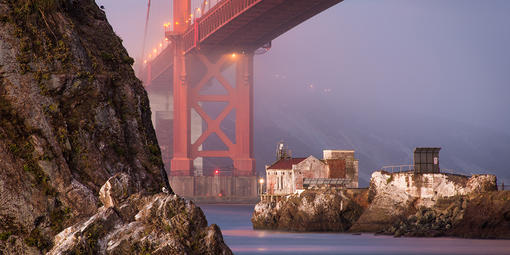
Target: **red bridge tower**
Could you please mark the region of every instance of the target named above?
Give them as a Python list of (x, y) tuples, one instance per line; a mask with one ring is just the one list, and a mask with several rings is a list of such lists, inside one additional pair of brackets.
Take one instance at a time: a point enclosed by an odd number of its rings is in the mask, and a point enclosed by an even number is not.
[[(233, 176), (246, 176), (254, 174), (255, 166), (255, 161), (253, 157), (253, 51), (232, 52), (232, 49), (218, 48), (214, 50), (202, 49), (199, 45), (199, 19), (195, 20), (193, 32), (193, 49), (189, 51), (185, 36), (191, 25), (190, 0), (174, 0), (173, 7), (173, 30), (166, 33), (167, 38), (173, 42), (173, 76), (174, 110), (173, 132), (174, 140), (170, 175), (193, 176), (193, 160), (198, 157), (228, 157), (232, 159), (234, 166)], [(191, 140), (191, 112), (193, 108), (204, 121), (207, 128), (193, 144)], [(220, 129), (220, 124), (232, 110), (236, 111), (235, 143)], [(227, 150), (211, 151), (198, 150), (208, 137), (215, 133), (227, 147)], [(199, 102), (227, 102), (227, 107), (215, 118), (209, 116), (200, 106)], [(227, 95), (204, 95), (200, 93), (203, 88), (214, 77), (227, 91)], [(222, 70), (234, 63), (236, 67), (236, 75), (235, 84), (231, 84), (222, 76)]]

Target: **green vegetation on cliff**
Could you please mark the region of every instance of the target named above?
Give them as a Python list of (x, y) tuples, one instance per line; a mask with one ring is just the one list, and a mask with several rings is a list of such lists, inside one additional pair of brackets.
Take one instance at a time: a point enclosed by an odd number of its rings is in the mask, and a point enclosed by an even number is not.
[(148, 98), (140, 81), (135, 77), (131, 66), (133, 62), (110, 26), (103, 11), (91, 0), (0, 0), (0, 172), (3, 207), (0, 220), (9, 220), (13, 224), (0, 226), (0, 249), (6, 253), (17, 253), (20, 249), (31, 255), (47, 251), (52, 245), (52, 237), (66, 227), (96, 213), (99, 205), (97, 197), (100, 188), (109, 177), (118, 172), (127, 172), (144, 192), (153, 193), (160, 191), (163, 184), (161, 173), (163, 169), (161, 154), (152, 125)]

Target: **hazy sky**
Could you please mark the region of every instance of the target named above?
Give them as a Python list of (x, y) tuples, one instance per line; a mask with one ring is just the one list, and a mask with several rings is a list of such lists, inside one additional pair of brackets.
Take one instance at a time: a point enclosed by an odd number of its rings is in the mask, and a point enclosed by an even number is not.
[[(295, 28), (274, 41), (270, 52), (256, 59), (256, 81), (263, 81), (268, 75), (283, 74), (287, 79), (283, 82), (294, 83), (296, 87), (313, 85), (318, 89), (330, 89), (332, 93), (352, 102), (353, 107), (368, 108), (378, 105), (391, 108), (404, 108), (411, 114), (416, 113), (437, 114), (443, 117), (490, 127), (510, 134), (510, 1), (504, 0), (471, 1), (467, 0), (435, 0), (431, 1), (393, 0), (347, 0)], [(139, 0), (97, 0), (98, 5), (104, 5), (110, 22), (132, 56), (138, 58), (141, 52), (147, 1)], [(153, 48), (163, 37), (163, 24), (171, 19), (171, 0), (152, 0), (148, 48)], [(257, 83), (258, 87), (271, 85)], [(352, 94), (362, 95), (363, 100), (357, 97)]]
[[(269, 53), (255, 57), (255, 106), (257, 111), (260, 102), (271, 103), (278, 109), (288, 106), (293, 110), (323, 102), (327, 109), (319, 109), (321, 115), (341, 108), (363, 120), (374, 120), (402, 126), (406, 121), (416, 119), (430, 119), (430, 126), (448, 126), (448, 130), (453, 133), (465, 125), (479, 128), (486, 133), (493, 133), (508, 142), (510, 131), (510, 1), (506, 0), (346, 0), (307, 21), (273, 41), (273, 46)], [(146, 0), (95, 0), (100, 5), (104, 5), (109, 20), (131, 55), (136, 58), (140, 57), (147, 4)], [(171, 0), (152, 0), (148, 48), (154, 48), (163, 37), (163, 24), (171, 19)], [(510, 144), (497, 144), (493, 149), (510, 152)], [(507, 160), (501, 157), (502, 165)]]

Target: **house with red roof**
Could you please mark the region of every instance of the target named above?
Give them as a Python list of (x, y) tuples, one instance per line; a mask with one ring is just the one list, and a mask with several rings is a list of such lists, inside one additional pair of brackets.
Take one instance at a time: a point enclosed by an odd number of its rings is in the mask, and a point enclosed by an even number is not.
[(314, 156), (310, 156), (306, 158), (299, 158), (285, 157), (266, 167), (266, 188), (267, 194), (274, 195), (289, 195), (308, 188), (329, 187), (354, 188), (358, 188), (358, 168), (359, 162), (355, 157), (354, 150), (323, 150), (323, 159), (318, 159)]

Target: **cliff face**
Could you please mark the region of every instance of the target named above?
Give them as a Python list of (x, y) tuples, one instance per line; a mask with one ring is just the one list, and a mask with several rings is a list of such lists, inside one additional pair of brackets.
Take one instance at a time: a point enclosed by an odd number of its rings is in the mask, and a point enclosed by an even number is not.
[(163, 183), (160, 173), (163, 169), (160, 152), (150, 118), (149, 102), (144, 89), (130, 66), (133, 62), (108, 23), (104, 14), (92, 0), (0, 0), (0, 250), (10, 254), (37, 253), (48, 250), (52, 245), (52, 237), (66, 227), (94, 215), (102, 203), (96, 198), (100, 188), (111, 175), (121, 172), (127, 173), (138, 191), (149, 193), (160, 190)]

